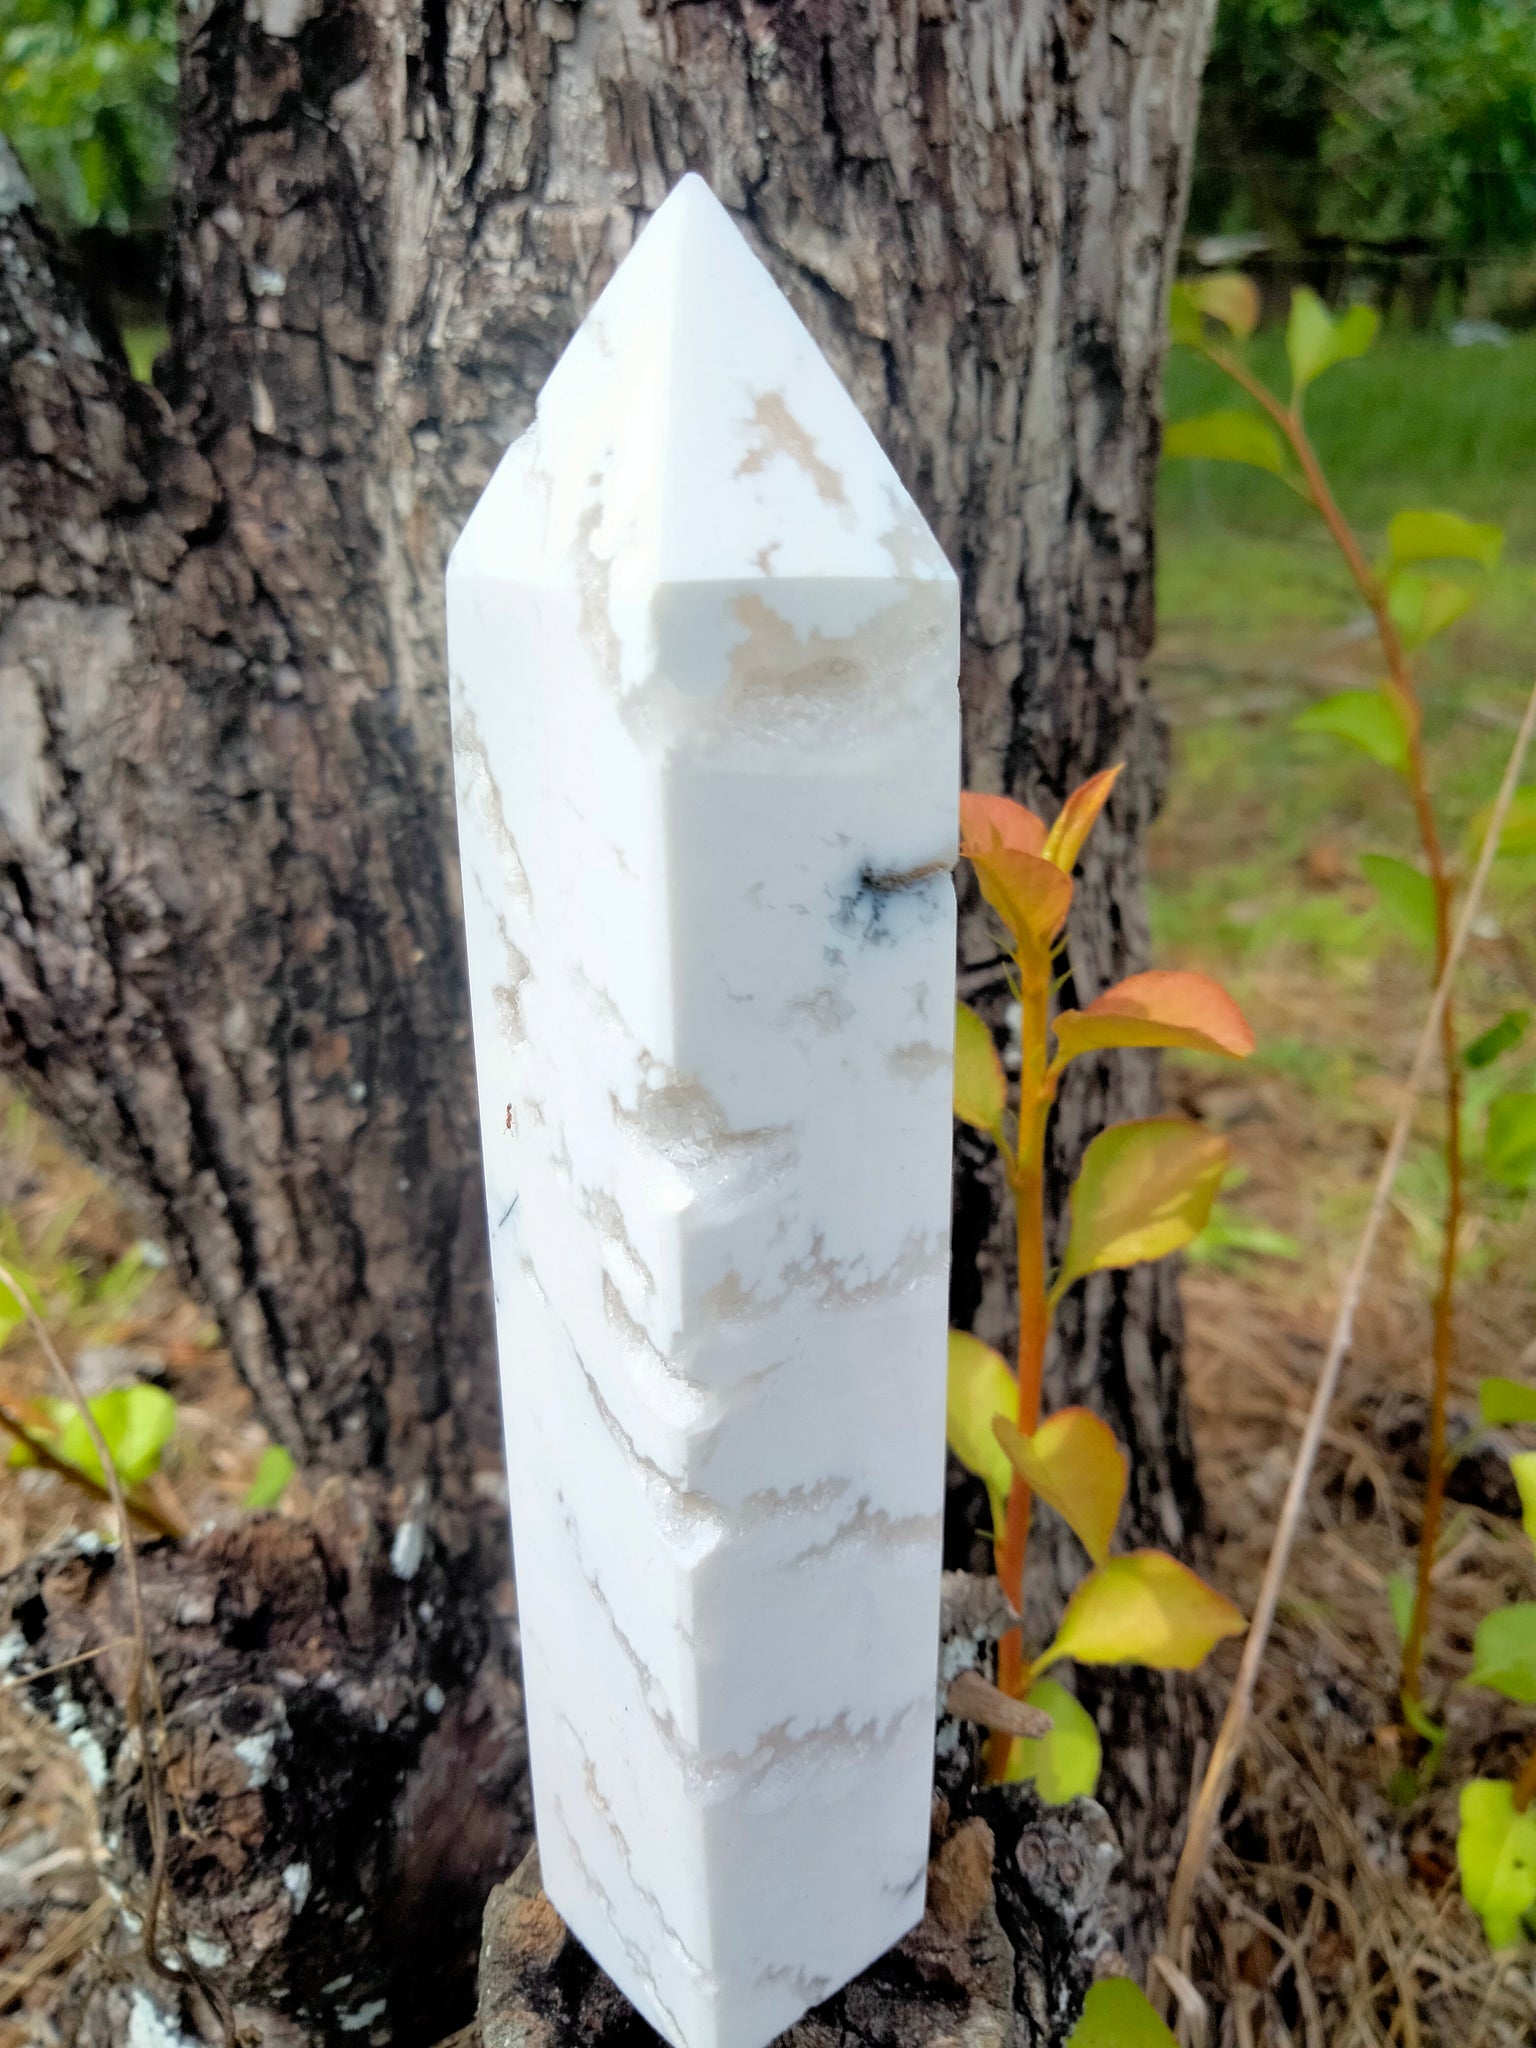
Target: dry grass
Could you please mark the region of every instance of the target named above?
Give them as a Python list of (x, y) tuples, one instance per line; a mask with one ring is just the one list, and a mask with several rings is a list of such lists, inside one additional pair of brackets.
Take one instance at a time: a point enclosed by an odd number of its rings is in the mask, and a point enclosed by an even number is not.
[[(1516, 1524), (1484, 1506), (1458, 1508), (1439, 1569), (1440, 1598), (1428, 1674), (1431, 1697), (1445, 1697), (1451, 1741), (1438, 1778), (1410, 1807), (1394, 1801), (1397, 1643), (1386, 1596), (1387, 1575), (1403, 1563), (1417, 1514), (1417, 1491), (1403, 1467), (1420, 1416), (1402, 1396), (1403, 1360), (1423, 1354), (1422, 1318), (1411, 1296), (1377, 1302), (1319, 1473), (1311, 1528), (1300, 1547), (1257, 1700), (1256, 1733), (1241, 1771), (1221, 1857), (1205, 1891), (1199, 1978), (1220, 2017), (1209, 2042), (1316, 2048), (1507, 2048), (1536, 2039), (1536, 1979), (1529, 1959), (1498, 1963), (1454, 1885), (1455, 1784), (1471, 1774), (1509, 1774), (1532, 1733), (1517, 1710), (1489, 1694), (1457, 1689), (1477, 1617), (1502, 1601), (1536, 1595), (1536, 1563)], [(1241, 1597), (1256, 1588), (1308, 1388), (1326, 1333), (1326, 1307), (1278, 1299), (1256, 1304), (1250, 1287), (1225, 1276), (1200, 1276), (1191, 1283), (1192, 1391), (1207, 1468), (1246, 1476), (1244, 1485), (1214, 1490), (1222, 1583)]]
[[(91, 1395), (140, 1379), (164, 1386), (178, 1403), (178, 1427), (148, 1491), (169, 1520), (188, 1527), (239, 1509), (267, 1440), (217, 1338), (167, 1274), (150, 1268), (124, 1295), (101, 1283), (135, 1245), (135, 1231), (120, 1202), (50, 1136), (43, 1122), (12, 1097), (0, 1096), (0, 1232), (4, 1255), (40, 1297), (49, 1326)], [(72, 1967), (102, 1931), (112, 1909), (98, 1882), (96, 1811), (88, 1782), (65, 1737), (17, 1706), (0, 1672), (0, 2048), (59, 2048), (59, 1999)], [(0, 1466), (0, 1573), (74, 1530), (113, 1534), (111, 1506), (52, 1470)], [(8, 1405), (23, 1412), (56, 1390), (46, 1361), (24, 1327), (12, 1330), (0, 1351), (0, 1389)]]
[[(1437, 1577), (1440, 1591), (1425, 1678), (1427, 1699), (1444, 1704), (1450, 1742), (1435, 1781), (1405, 1803), (1396, 1727), (1398, 1646), (1387, 1597), (1387, 1577), (1408, 1562), (1418, 1517), (1429, 1343), (1425, 1227), (1410, 1198), (1396, 1222), (1363, 1314), (1259, 1691), (1255, 1734), (1239, 1772), (1222, 1851), (1202, 1894), (1194, 1989), (1180, 2032), (1197, 2048), (1510, 2048), (1536, 2040), (1536, 1978), (1530, 1957), (1494, 1959), (1455, 1884), (1456, 1786), (1472, 1774), (1510, 1775), (1536, 1732), (1529, 1715), (1490, 1694), (1461, 1688), (1477, 1619), (1502, 1601), (1536, 1597), (1536, 1558), (1512, 1514), (1502, 1455), (1514, 1438), (1464, 1459)], [(1357, 989), (1318, 988), (1281, 969), (1251, 974), (1245, 993), (1258, 1029), (1322, 1044), (1373, 1028), (1382, 1072), (1323, 1113), (1310, 1082), (1260, 1070), (1234, 1077), (1188, 1066), (1177, 1079), (1187, 1107), (1228, 1128), (1244, 1179), (1242, 1214), (1297, 1239), (1298, 1262), (1248, 1261), (1235, 1273), (1196, 1268), (1187, 1278), (1190, 1392), (1204, 1469), (1223, 1478), (1209, 1489), (1219, 1584), (1242, 1600), (1256, 1591), (1364, 1197), (1398, 1093), (1384, 1075), (1402, 1064), (1419, 1013), (1390, 956)], [(1481, 1223), (1472, 1248), (1476, 1274), (1463, 1288), (1456, 1404), (1470, 1453), (1477, 1452), (1476, 1383), (1483, 1374), (1536, 1367), (1536, 1218), (1513, 1211)]]

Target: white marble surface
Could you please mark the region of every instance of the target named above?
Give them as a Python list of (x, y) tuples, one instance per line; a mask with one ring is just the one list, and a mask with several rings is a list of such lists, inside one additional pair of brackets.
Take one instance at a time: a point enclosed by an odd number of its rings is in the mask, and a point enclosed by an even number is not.
[(692, 177), (660, 209), (550, 376), (534, 427), (509, 450), (454, 550), (447, 589), (464, 892), (537, 1823), (546, 1889), (579, 1938), (677, 2048), (758, 2048), (897, 1940), (922, 1913), (933, 1727), (942, 1488), (958, 734), (958, 595), (952, 572), (850, 399), (724, 211)]

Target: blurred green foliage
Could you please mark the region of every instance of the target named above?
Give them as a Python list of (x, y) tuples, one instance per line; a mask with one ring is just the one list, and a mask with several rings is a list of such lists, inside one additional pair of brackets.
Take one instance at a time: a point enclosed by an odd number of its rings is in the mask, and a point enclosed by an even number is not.
[(161, 224), (168, 192), (175, 133), (177, 73), (175, 0), (0, 0), (0, 132), (12, 143), (48, 216), (62, 233), (101, 229), (116, 236), (152, 232)]
[[(1176, 730), (1177, 757), (1168, 810), (1153, 836), (1153, 950), (1180, 965), (1206, 966), (1280, 1028), (1261, 1028), (1253, 1069), (1279, 1078), (1343, 1130), (1371, 1120), (1371, 1091), (1403, 1047), (1382, 1035), (1413, 969), (1409, 940), (1365, 880), (1364, 854), (1379, 847), (1412, 858), (1415, 836), (1396, 805), (1397, 777), (1317, 729), (1310, 712), (1342, 683), (1372, 684), (1369, 627), (1357, 594), (1306, 506), (1263, 471), (1228, 463), (1171, 462), (1159, 478), (1159, 694)], [(1427, 740), (1434, 755), (1437, 799), (1465, 866), (1474, 853), (1530, 684), (1531, 625), (1536, 588), (1536, 335), (1515, 336), (1508, 347), (1462, 348), (1398, 329), (1364, 358), (1324, 377), (1307, 395), (1309, 429), (1348, 513), (1359, 521), (1372, 559), (1386, 546), (1393, 515), (1410, 494), (1505, 524), (1510, 547), (1488, 574), (1482, 606), (1422, 655)], [(1496, 1268), (1529, 1288), (1536, 1167), (1526, 1101), (1536, 1102), (1536, 1041), (1529, 1017), (1536, 960), (1536, 787), (1519, 792), (1472, 957), (1463, 969), (1468, 1066), (1468, 1151), (1479, 1218), (1462, 1259), (1468, 1274)], [(1444, 1160), (1427, 1138), (1406, 1163), (1394, 1199), (1419, 1257), (1436, 1258), (1445, 1199)], [(1364, 1215), (1359, 1183), (1308, 1136), (1297, 1141), (1319, 1232), (1356, 1232)], [(1166, 366), (1165, 412), (1178, 420), (1230, 402), (1230, 387), (1213, 367), (1176, 348)], [(1285, 375), (1284, 337), (1266, 328), (1249, 345), (1250, 364), (1271, 383)], [(1215, 1265), (1265, 1249), (1233, 1242), (1222, 1213), (1195, 1256)], [(1311, 987), (1314, 997), (1265, 1012), (1280, 984)], [(1309, 1259), (1320, 1241), (1300, 1232)], [(1489, 1126), (1493, 1101), (1511, 1102)]]
[[(1256, 230), (1288, 252), (1330, 243), (1369, 248), (1419, 247), (1456, 260), (1536, 248), (1536, 33), (1531, 0), (1222, 0), (1207, 76), (1191, 220), (1195, 233)], [(60, 229), (135, 233), (159, 226), (168, 187), (176, 112), (176, 0), (0, 0), (0, 130), (15, 146), (49, 214)]]
[(1206, 79), (1191, 224), (1195, 233), (1259, 231), (1291, 250), (1326, 242), (1386, 246), (1414, 244), (1457, 258), (1526, 252), (1536, 245), (1536, 18), (1530, 0), (1222, 0)]

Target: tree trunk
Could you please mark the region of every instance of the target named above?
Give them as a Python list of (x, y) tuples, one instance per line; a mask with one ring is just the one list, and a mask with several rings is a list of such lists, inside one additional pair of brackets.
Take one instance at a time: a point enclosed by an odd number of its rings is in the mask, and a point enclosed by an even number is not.
[[(0, 179), (0, 1057), (87, 1152), (139, 1195), (190, 1284), (214, 1307), (269, 1426), (314, 1469), (356, 1478), (397, 1559), (426, 1553), (438, 1590), (400, 1668), (501, 1728), (514, 1693), (491, 1593), (506, 1571), (500, 1458), (453, 844), (440, 590), (447, 547), (574, 326), (667, 188), (690, 167), (731, 207), (869, 417), (965, 578), (967, 779), (1048, 805), (1083, 775), (1120, 757), (1130, 764), (1080, 883), (1069, 954), (1080, 997), (1145, 960), (1141, 849), (1163, 755), (1139, 666), (1152, 636), (1151, 514), (1164, 286), (1179, 223), (1211, 0), (689, 0), (198, 0), (183, 12), (183, 136), (175, 214), (172, 341), (153, 392), (134, 386), (35, 228), (14, 170)], [(1173, 1281), (1163, 1270), (1093, 1284), (1063, 1318), (1054, 1383), (1103, 1407), (1133, 1451), (1133, 1535), (1186, 1544), (1197, 1497), (1179, 1394)], [(1145, 1886), (1188, 1783), (1180, 1709), (1117, 1681), (1106, 1791)], [(432, 1746), (419, 1713), (379, 1770), (368, 1864), (410, 1891), (443, 1841), (420, 1807)], [(959, 1311), (997, 1337), (1009, 1318), (990, 1182), (962, 1172), (956, 1243)], [(1151, 1104), (1149, 1066), (1075, 1068), (1055, 1124), (1055, 1188), (1098, 1121)], [(518, 1826), (511, 1806), (502, 1827), (467, 1831), (459, 1873), (468, 1896), (512, 1863)], [(279, 1827), (246, 1843), (231, 1891), (264, 1883), (305, 1845)], [(356, 1946), (392, 1998), (416, 1959), (369, 1914)], [(362, 2041), (349, 1991), (305, 2014), (303, 2039)], [(255, 1972), (234, 1942), (230, 1994), (295, 2007), (268, 1965)], [(123, 1829), (114, 1874), (133, 1893), (141, 1842)], [(361, 1574), (353, 1602), (393, 1601), (392, 1573)], [(989, 949), (973, 916), (963, 957), (982, 983)], [(67, 1677), (97, 1715), (115, 1712), (110, 1687)]]

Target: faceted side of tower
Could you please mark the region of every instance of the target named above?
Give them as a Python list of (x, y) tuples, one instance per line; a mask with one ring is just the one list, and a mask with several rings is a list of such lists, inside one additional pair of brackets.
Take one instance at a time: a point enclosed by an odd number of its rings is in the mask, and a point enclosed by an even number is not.
[(464, 893), (535, 1804), (545, 1888), (584, 1945), (676, 2048), (758, 2048), (901, 1937), (922, 1913), (933, 1724), (942, 1489), (958, 748), (958, 597), (953, 573), (850, 399), (726, 214), (691, 177), (650, 222), (547, 382), (533, 428), (509, 450), (460, 539), (449, 569), (449, 644)]

